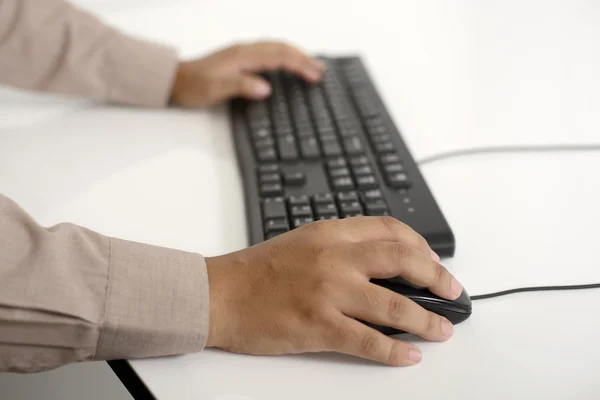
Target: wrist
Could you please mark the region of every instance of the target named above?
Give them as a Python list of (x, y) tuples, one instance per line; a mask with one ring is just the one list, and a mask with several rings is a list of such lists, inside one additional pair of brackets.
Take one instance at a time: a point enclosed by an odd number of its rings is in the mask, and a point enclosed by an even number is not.
[(189, 85), (189, 75), (188, 68), (186, 62), (182, 62), (180, 61), (177, 66), (173, 83), (171, 91), (170, 100), (171, 104), (181, 105), (184, 97), (185, 90)]
[(226, 334), (223, 328), (223, 321), (228, 319), (224, 304), (227, 300), (227, 280), (224, 274), (224, 268), (221, 264), (218, 257), (208, 257), (206, 261), (209, 285), (209, 326), (206, 347), (213, 347), (222, 348)]

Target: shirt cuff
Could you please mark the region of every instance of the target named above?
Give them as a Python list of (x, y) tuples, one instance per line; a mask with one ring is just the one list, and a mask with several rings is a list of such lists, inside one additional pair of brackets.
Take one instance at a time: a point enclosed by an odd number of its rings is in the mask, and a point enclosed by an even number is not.
[(107, 53), (106, 66), (112, 78), (108, 86), (107, 100), (115, 103), (146, 107), (164, 107), (169, 104), (172, 88), (174, 84), (178, 66), (178, 59), (176, 49), (128, 36), (119, 34), (117, 39)]
[(208, 277), (204, 258), (197, 254), (110, 238), (110, 261), (105, 313), (95, 358), (100, 360), (141, 358), (191, 353), (201, 351), (206, 344), (208, 334), (209, 306)]

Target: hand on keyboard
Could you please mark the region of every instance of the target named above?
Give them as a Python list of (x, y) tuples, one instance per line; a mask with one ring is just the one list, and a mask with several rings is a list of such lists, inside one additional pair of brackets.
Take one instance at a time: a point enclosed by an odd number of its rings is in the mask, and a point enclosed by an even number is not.
[(265, 99), (271, 92), (270, 84), (256, 74), (263, 72), (272, 71), (281, 69), (294, 74), (312, 83), (318, 82), (321, 78), (324, 67), (322, 62), (312, 58), (293, 47), (282, 43), (262, 42), (253, 44), (234, 46), (220, 51), (201, 59), (181, 63), (178, 70), (171, 97), (173, 102), (184, 107), (197, 108), (215, 105), (223, 102), (231, 98), (240, 97), (253, 100)]
[(210, 293), (210, 330), (207, 346), (220, 348), (231, 352), (262, 355), (330, 351), (345, 353), (391, 365), (413, 365), (421, 360), (421, 352), (414, 346), (384, 335), (357, 320), (388, 326), (416, 334), (428, 340), (445, 341), (452, 335), (453, 326), (439, 315), (427, 311), (405, 297), (369, 282), (371, 278), (401, 277), (452, 301), (460, 295), (462, 287), (452, 275), (438, 263), (439, 259), (423, 238), (406, 225), (390, 217), (356, 217), (345, 219), (313, 222), (244, 250), (221, 256), (207, 258)]

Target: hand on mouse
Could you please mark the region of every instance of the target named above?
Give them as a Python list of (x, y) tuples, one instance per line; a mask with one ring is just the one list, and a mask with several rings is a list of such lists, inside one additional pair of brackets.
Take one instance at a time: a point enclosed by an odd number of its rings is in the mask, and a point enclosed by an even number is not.
[(396, 366), (412, 365), (420, 361), (421, 353), (415, 346), (384, 335), (356, 320), (361, 320), (410, 332), (432, 341), (444, 341), (451, 337), (454, 328), (449, 321), (422, 308), (407, 298), (370, 282), (369, 278), (386, 278), (400, 276), (413, 283), (427, 288), (437, 295), (452, 300), (458, 298), (462, 291), (460, 283), (443, 267), (424, 239), (406, 225), (390, 217), (355, 217), (347, 219), (315, 222), (244, 250), (221, 256), (207, 258), (210, 295), (210, 326), (207, 346), (238, 353), (267, 355), (327, 351), (336, 351)]
[(271, 91), (269, 83), (257, 75), (257, 73), (282, 69), (295, 74), (309, 82), (318, 82), (321, 78), (324, 66), (320, 61), (312, 58), (293, 47), (282, 43), (268, 42), (233, 46), (200, 59), (181, 63), (179, 67), (173, 87), (171, 99), (175, 104), (186, 107), (197, 108), (215, 105), (234, 97), (240, 97), (259, 100), (269, 96)]

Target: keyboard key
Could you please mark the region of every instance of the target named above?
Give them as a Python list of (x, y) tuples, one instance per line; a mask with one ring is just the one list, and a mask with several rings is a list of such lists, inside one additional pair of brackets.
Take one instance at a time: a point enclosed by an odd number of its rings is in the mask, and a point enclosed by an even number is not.
[(357, 177), (356, 182), (358, 188), (361, 189), (369, 189), (376, 188), (378, 185), (377, 181), (374, 175), (364, 175), (366, 176), (361, 176)]
[(346, 159), (339, 157), (341, 158), (338, 158), (327, 161), (327, 165), (329, 169), (330, 168), (345, 167), (347, 164)]
[(355, 176), (369, 175), (373, 173), (371, 168), (369, 165), (365, 165), (363, 166), (357, 167), (353, 169), (353, 172)]
[(317, 129), (317, 133), (321, 140), (329, 140), (336, 139), (337, 137), (335, 133), (335, 131), (332, 125), (325, 124), (321, 124), (321, 126)]
[(270, 174), (261, 174), (259, 178), (261, 183), (265, 184), (266, 183), (279, 183), (281, 182), (281, 178), (279, 174), (277, 173), (272, 173)]
[(387, 134), (381, 134), (383, 135), (379, 135), (373, 136), (370, 138), (372, 143), (375, 144), (377, 144), (391, 141), (391, 136)]
[(349, 155), (355, 155), (364, 153), (364, 149), (361, 141), (360, 138), (356, 137), (349, 137), (344, 140), (344, 146), (345, 152)]
[(365, 215), (361, 212), (357, 212), (355, 213), (349, 213), (343, 214), (343, 218), (349, 218), (363, 216)]
[(309, 197), (306, 195), (302, 195), (298, 196), (290, 196), (288, 199), (289, 203), (291, 206), (298, 205), (302, 205), (309, 204)]
[(338, 201), (341, 202), (351, 202), (358, 201), (359, 199), (358, 195), (355, 191), (352, 191), (348, 192), (342, 192), (337, 194)]
[(285, 218), (287, 217), (287, 213), (284, 200), (281, 196), (276, 198), (269, 198), (265, 199), (262, 205), (263, 213), (263, 219)]
[(315, 137), (315, 133), (312, 127), (303, 127), (301, 128), (297, 128), (297, 136), (302, 139), (307, 138), (313, 138)]
[(266, 164), (258, 167), (258, 171), (261, 173), (279, 172), (279, 165), (275, 164)]
[(398, 163), (392, 163), (394, 164), (390, 164), (384, 165), (384, 170), (386, 174), (391, 174), (401, 172), (405, 171), (404, 170), (404, 168), (402, 164)]
[(331, 169), (330, 168), (329, 173), (332, 178), (345, 177), (349, 176), (350, 175), (350, 171), (348, 168), (344, 167), (340, 168), (337, 168)]
[(304, 184), (306, 180), (305, 174), (299, 171), (295, 171), (297, 172), (292, 172), (284, 173), (283, 175), (283, 179), (286, 185), (291, 186), (300, 186)]
[(366, 202), (365, 205), (366, 214), (372, 216), (376, 216), (389, 215), (389, 214), (387, 206), (384, 201), (380, 200), (376, 200), (374, 201)]
[(350, 159), (350, 163), (352, 166), (353, 167), (357, 167), (367, 165), (369, 165), (369, 159), (365, 156), (360, 156), (358, 157), (354, 157)]
[(274, 161), (277, 159), (277, 155), (274, 148), (265, 148), (267, 149), (262, 149), (258, 151), (257, 157), (260, 162), (263, 162)]
[(375, 144), (375, 151), (378, 153), (391, 153), (395, 151), (395, 145), (391, 142), (382, 142), (384, 143), (379, 143)]
[[(376, 125), (374, 126), (372, 125), (367, 127), (368, 134), (373, 137), (374, 137), (381, 135), (386, 134), (387, 130), (384, 125)], [(390, 135), (385, 135), (388, 136)]]
[(292, 206), (290, 210), (291, 216), (294, 217), (305, 217), (312, 216), (312, 210), (309, 204), (305, 204), (307, 205), (302, 205)]
[(340, 205), (340, 210), (343, 215), (345, 214), (352, 213), (362, 212), (362, 207), (359, 201), (353, 201), (351, 202), (341, 202)]
[(342, 154), (342, 149), (338, 142), (329, 142), (323, 144), (323, 153), (327, 156), (329, 157), (334, 156), (338, 156)]
[(369, 190), (364, 192), (363, 194), (363, 198), (367, 201), (381, 199), (384, 197), (379, 189), (375, 189), (373, 190)]
[(363, 214), (362, 208), (359, 202), (355, 201), (354, 202), (348, 203), (341, 203), (340, 206), (340, 212), (343, 218), (353, 217), (358, 216)]
[(373, 117), (365, 120), (365, 126), (366, 124), (368, 130), (372, 130), (372, 129), (377, 127), (384, 126), (384, 123), (382, 119), (378, 117)]
[(288, 231), (289, 229), (289, 225), (287, 219), (283, 218), (273, 218), (275, 219), (270, 219), (265, 222), (265, 232), (267, 233), (276, 231), (283, 232)]
[(340, 136), (344, 137), (350, 137), (355, 136), (358, 134), (358, 130), (356, 128), (352, 127), (345, 127), (339, 129)]
[(386, 164), (397, 163), (401, 161), (399, 156), (396, 154), (387, 154), (380, 157), (380, 162), (385, 165)]
[(351, 177), (347, 176), (349, 177), (342, 177), (333, 179), (332, 184), (333, 188), (337, 191), (341, 191), (351, 189), (355, 188), (354, 187), (354, 183)]
[(294, 160), (298, 159), (298, 152), (296, 148), (294, 135), (287, 135), (289, 136), (280, 137), (278, 141), (278, 149), (281, 160)]
[(314, 195), (313, 199), (315, 204), (319, 204), (326, 203), (333, 201), (333, 195), (330, 193), (320, 193), (315, 195)]
[(320, 217), (326, 215), (338, 215), (338, 211), (336, 206), (335, 203), (331, 202), (332, 203), (321, 204), (317, 205), (316, 208), (315, 212), (318, 217)]
[(263, 139), (267, 138), (271, 136), (271, 133), (269, 129), (265, 127), (266, 128), (261, 128), (257, 129), (253, 132), (253, 136), (257, 139)]
[(339, 216), (337, 215), (323, 215), (318, 217), (319, 220), (332, 220), (339, 219)]
[(407, 188), (411, 186), (411, 184), (408, 179), (407, 175), (404, 173), (394, 173), (396, 174), (387, 175), (386, 177), (386, 181), (388, 185), (394, 188)]
[(297, 228), (304, 225), (314, 222), (314, 219), (311, 217), (306, 217), (302, 218), (297, 218), (293, 220), (293, 224), (294, 228)]
[(260, 187), (260, 191), (262, 196), (267, 197), (271, 197), (281, 195), (283, 191), (282, 185), (278, 183), (269, 183), (267, 184), (262, 184)]
[(274, 139), (270, 137), (266, 137), (268, 138), (260, 139), (256, 140), (255, 143), (254, 142), (256, 148), (259, 149), (269, 148), (274, 146)]
[(320, 151), (317, 140), (313, 137), (314, 138), (301, 139), (300, 144), (300, 151), (303, 158), (308, 159), (320, 158)]

